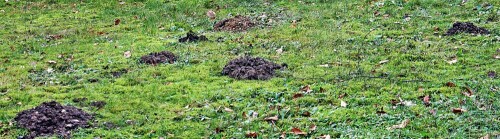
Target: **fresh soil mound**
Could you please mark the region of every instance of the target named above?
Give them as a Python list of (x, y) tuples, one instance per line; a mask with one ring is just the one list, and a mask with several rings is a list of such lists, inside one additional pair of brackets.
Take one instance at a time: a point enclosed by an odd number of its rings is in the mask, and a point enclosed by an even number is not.
[(225, 19), (220, 21), (215, 24), (214, 25), (214, 30), (217, 31), (234, 31), (236, 32), (245, 31), (250, 28), (254, 27), (256, 24), (253, 22), (252, 22), (250, 18), (243, 16), (238, 15), (233, 18)]
[(175, 62), (177, 58), (176, 57), (172, 52), (166, 51), (160, 51), (162, 52), (157, 52), (151, 53), (147, 55), (145, 55), (140, 58), (140, 62), (154, 65), (168, 62), (169, 63), (171, 64)]
[(273, 77), (275, 73), (275, 70), (285, 67), (285, 65), (282, 66), (258, 57), (254, 57), (244, 56), (246, 57), (241, 57), (233, 60), (228, 63), (223, 69), (222, 74), (237, 79), (263, 80), (265, 80), (269, 79)]
[(186, 37), (181, 38), (180, 37), (179, 42), (192, 42), (203, 41), (207, 41), (208, 39), (203, 35), (199, 35), (199, 36), (194, 33), (195, 32), (189, 31), (186, 35)]
[(457, 22), (453, 24), (453, 27), (448, 30), (445, 35), (449, 36), (451, 35), (455, 35), (461, 33), (479, 34), (489, 34), (490, 32), (486, 29), (479, 27), (475, 26), (473, 23), (467, 22)]
[(28, 129), (29, 133), (28, 135), (22, 138), (28, 139), (32, 139), (39, 136), (57, 135), (61, 136), (65, 138), (69, 138), (72, 130), (79, 128), (84, 128), (89, 127), (88, 122), (92, 117), (91, 115), (78, 108), (70, 106), (64, 106), (54, 101), (49, 102), (45, 102), (38, 106), (32, 109), (26, 110), (18, 113), (14, 120), (16, 121), (19, 126)]

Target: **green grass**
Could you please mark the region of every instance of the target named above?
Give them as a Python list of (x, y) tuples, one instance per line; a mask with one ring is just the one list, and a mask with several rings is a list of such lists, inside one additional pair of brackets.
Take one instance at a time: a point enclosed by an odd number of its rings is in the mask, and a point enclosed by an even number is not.
[[(287, 138), (300, 138), (289, 133), (294, 126), (308, 133), (305, 137), (312, 138), (325, 134), (340, 138), (478, 138), (483, 136), (500, 134), (500, 77), (491, 78), (486, 75), (490, 70), (500, 74), (500, 61), (491, 56), (499, 55), (500, 43), (499, 26), (500, 0), (470, 0), (462, 6), (460, 0), (335, 0), (329, 1), (205, 0), (127, 1), (122, 6), (119, 2), (47, 0), (40, 2), (12, 1), (0, 3), (0, 138), (15, 138), (28, 132), (11, 123), (18, 112), (35, 107), (43, 102), (54, 100), (66, 105), (73, 105), (96, 115), (94, 128), (82, 129), (73, 132), (73, 138), (224, 138), (244, 138), (247, 132), (257, 132), (260, 138), (278, 138), (282, 132), (287, 132)], [(290, 68), (279, 72), (277, 77), (264, 81), (236, 80), (219, 74), (224, 65), (230, 60), (246, 54), (263, 57), (278, 63), (287, 63)], [(239, 14), (255, 17), (265, 14), (274, 22), (265, 19), (258, 22), (267, 23), (243, 33), (219, 32), (212, 31), (213, 22), (205, 16), (205, 11), (221, 7), (217, 12), (217, 21)], [(154, 66), (139, 64), (138, 59), (142, 55), (166, 49), (180, 56), (177, 63)], [(453, 36), (442, 36), (455, 21), (466, 21), (491, 30), (491, 35), (479, 35), (461, 34)], [(190, 30), (203, 34), (213, 41), (222, 36), (226, 42), (177, 43), (177, 39)], [(104, 101), (108, 104), (102, 110), (74, 103), (71, 99), (85, 97), (92, 101)], [(292, 98), (304, 85), (310, 85), (313, 91), (296, 100)], [(398, 98), (414, 102), (415, 106), (393, 106), (390, 101)], [(410, 124), (403, 129), (387, 130), (405, 119), (410, 119)], [(109, 73), (124, 69), (130, 71), (118, 78), (113, 78)], [(464, 87), (469, 87), (476, 92), (473, 97), (463, 96)], [(419, 97), (431, 95), (431, 105), (427, 108)], [(280, 119), (274, 124), (269, 123), (263, 118), (278, 115)], [(462, 114), (453, 114), (451, 108), (463, 108), (469, 110)], [(128, 50), (132, 51), (132, 57), (126, 59), (122, 54)], [(49, 40), (48, 35), (62, 35), (61, 39)], [(455, 55), (459, 62), (452, 64), (446, 62)], [(458, 87), (446, 87), (445, 82), (454, 82)], [(308, 131), (311, 124), (317, 125), (316, 131)], [(120, 25), (114, 26), (114, 19), (121, 19)], [(340, 101), (348, 102), (347, 107), (340, 107)], [(387, 114), (377, 115), (379, 109), (384, 109)], [(107, 128), (105, 123), (112, 123), (116, 128)], [(291, 27), (292, 20), (298, 20), (296, 27)], [(258, 113), (257, 118), (250, 118), (253, 111)], [(282, 54), (275, 53), (278, 48), (285, 50)], [(98, 79), (98, 83), (90, 83), (88, 79)], [(215, 134), (216, 128), (224, 129), (221, 133)], [(310, 117), (302, 116), (306, 111), (311, 113)], [(409, 21), (403, 18), (405, 14), (410, 15)], [(235, 111), (229, 112), (223, 111), (226, 107)], [(434, 115), (428, 112), (433, 109), (438, 112)], [(45, 72), (49, 68), (55, 69), (52, 73)], [(126, 120), (132, 120), (135, 124), (127, 124)], [(384, 64), (378, 64), (383, 60), (390, 60)], [(48, 64), (52, 59), (58, 64)], [(247, 119), (243, 118), (242, 113), (247, 113)], [(283, 107), (280, 111), (271, 107)], [(347, 95), (339, 100), (341, 94)]]

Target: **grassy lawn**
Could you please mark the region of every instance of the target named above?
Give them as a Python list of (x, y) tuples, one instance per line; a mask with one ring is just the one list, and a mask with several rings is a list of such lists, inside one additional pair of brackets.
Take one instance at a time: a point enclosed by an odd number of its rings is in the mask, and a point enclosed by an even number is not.
[[(487, 135), (500, 137), (500, 7), (500, 0), (469, 0), (462, 4), (462, 0), (336, 0), (328, 1), (212, 0), (144, 0), (113, 2), (93, 0), (48, 0), (32, 2), (10, 0), (6, 2), (2, 0), (0, 4), (0, 138), (16, 138), (26, 134), (28, 130), (17, 127), (14, 118), (21, 111), (35, 107), (43, 102), (54, 100), (62, 104), (75, 106), (95, 115), (92, 128), (80, 129), (73, 132), (74, 138), (244, 138), (254, 131), (259, 138), (278, 138), (284, 134), (288, 138), (316, 138), (326, 134), (334, 138), (479, 138)], [(221, 75), (222, 68), (231, 60), (245, 55), (258, 56), (280, 64), (285, 62), (289, 67), (278, 71), (276, 77), (268, 80), (238, 80)], [(213, 23), (231, 17), (242, 14), (253, 19), (259, 25), (245, 32), (213, 31)], [(490, 35), (461, 34), (450, 36), (442, 35), (457, 21), (470, 22), (490, 30)], [(149, 65), (140, 63), (139, 58), (143, 55), (164, 50), (172, 52), (178, 56), (177, 62), (170, 64)], [(179, 43), (178, 39), (185, 36), (189, 30), (205, 35), (211, 41)], [(102, 100), (107, 104), (101, 108), (92, 107), (89, 103)], [(216, 20), (210, 20), (205, 13), (213, 9), (217, 15)], [(292, 132), (293, 127), (302, 130), (307, 135), (297, 135)], [(406, 120), (411, 121), (401, 128), (390, 129)], [(278, 115), (278, 121), (264, 119)], [(83, 102), (73, 102), (78, 98), (88, 98)], [(130, 57), (123, 56), (126, 51), (132, 52)], [(123, 73), (119, 76), (113, 76), (116, 72)], [(115, 25), (117, 18), (121, 23)]]

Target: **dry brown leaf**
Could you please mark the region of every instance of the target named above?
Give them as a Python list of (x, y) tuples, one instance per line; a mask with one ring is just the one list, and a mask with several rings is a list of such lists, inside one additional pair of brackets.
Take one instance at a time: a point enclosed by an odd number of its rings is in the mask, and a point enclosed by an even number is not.
[(325, 90), (324, 88), (320, 87), (320, 93), (322, 93), (326, 92), (326, 88)]
[(125, 51), (123, 55), (124, 55), (125, 58), (130, 58), (131, 56), (131, 51)]
[(280, 137), (280, 139), (286, 139), (286, 133), (284, 132), (283, 131)]
[(242, 114), (242, 118), (245, 119), (247, 118), (246, 112), (243, 112)]
[(347, 105), (348, 105), (345, 101), (341, 100), (341, 105), (340, 103), (341, 107), (347, 107)]
[(456, 85), (452, 82), (448, 82), (447, 81), (446, 86), (451, 87), (456, 87)]
[(272, 121), (270, 122), (277, 121), (279, 119), (277, 115), (272, 117), (267, 117), (263, 120), (268, 121)]
[(216, 13), (214, 11), (210, 10), (208, 11), (207, 11), (206, 15), (208, 16), (210, 20), (214, 20), (216, 17)]
[(302, 116), (306, 117), (310, 117), (311, 113), (310, 115), (310, 112), (306, 111), (302, 113)]
[(233, 110), (229, 108), (225, 107), (224, 106), (224, 111), (229, 112), (233, 112)]
[(447, 61), (447, 63), (452, 64), (456, 63), (457, 61), (458, 63), (458, 58), (456, 57), (452, 57), (451, 59)]
[(293, 99), (297, 99), (298, 98), (303, 97), (303, 94), (301, 93), (297, 93), (293, 95)]
[(56, 64), (57, 62), (53, 60), (49, 60), (48, 62), (47, 60), (47, 63), (52, 64)]
[(378, 63), (380, 64), (384, 64), (390, 61), (388, 60), (383, 60)]
[(277, 55), (278, 54), (282, 54), (283, 53), (283, 49), (281, 48), (280, 48), (276, 50)]
[(491, 56), (495, 59), (500, 59), (500, 54), (498, 54), (496, 55)]
[(291, 132), (296, 135), (305, 135), (308, 134), (304, 132), (297, 128), (292, 128)]
[(488, 134), (484, 136), (478, 139), (490, 139), (490, 135)]
[(309, 131), (315, 131), (317, 127), (315, 124), (311, 124), (313, 125), (310, 125)]
[(115, 19), (114, 24), (115, 25), (119, 25), (121, 21), (120, 19)]
[(467, 110), (460, 108), (454, 108), (453, 107), (452, 112), (456, 114), (460, 114), (466, 112), (467, 112)]
[(431, 109), (430, 111), (429, 109), (429, 113), (433, 115), (436, 115), (437, 111), (435, 109)]
[(423, 98), (423, 101), (426, 106), (430, 105), (430, 97), (431, 96), (427, 95)]
[(474, 95), (474, 91), (470, 88), (469, 87), (465, 87), (468, 94), (467, 96), (469, 96), (469, 97), (473, 95)]
[(252, 114), (252, 118), (257, 118), (258, 117), (258, 113), (257, 112), (253, 112)]
[(331, 139), (331, 137), (328, 133), (328, 135), (323, 135), (318, 138), (325, 139)]
[(404, 120), (400, 123), (401, 124), (395, 125), (391, 126), (393, 127), (387, 128), (390, 130), (397, 129), (401, 129), (406, 127), (410, 122), (410, 120), (408, 119)]
[(310, 85), (305, 85), (307, 86), (302, 87), (300, 90), (306, 93), (308, 93), (312, 92), (311, 87), (310, 89)]
[(258, 136), (259, 135), (255, 132), (248, 132), (244, 135), (248, 138), (257, 138)]

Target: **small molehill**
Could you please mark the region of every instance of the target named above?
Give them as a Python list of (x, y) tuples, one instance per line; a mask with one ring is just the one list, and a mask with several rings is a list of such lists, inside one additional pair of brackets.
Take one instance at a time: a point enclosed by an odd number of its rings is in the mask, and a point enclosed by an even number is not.
[(450, 28), (450, 29), (444, 34), (448, 36), (453, 35), (455, 35), (461, 33), (479, 34), (489, 34), (490, 32), (486, 29), (479, 27), (475, 26), (473, 23), (467, 22), (457, 22), (452, 25), (454, 26)]
[(233, 60), (228, 63), (223, 69), (222, 74), (237, 79), (261, 80), (266, 80), (272, 78), (275, 74), (275, 70), (280, 69), (281, 69), (286, 66), (285, 64), (281, 65), (268, 61), (262, 58), (245, 56), (246, 57), (241, 57)]
[(252, 22), (250, 18), (244, 16), (238, 15), (233, 18), (225, 19), (220, 21), (215, 24), (214, 25), (214, 30), (217, 31), (234, 31), (236, 32), (245, 31), (250, 28), (254, 27), (256, 24), (253, 22)]
[(91, 115), (78, 108), (70, 106), (63, 106), (57, 102), (53, 101), (49, 102), (45, 102), (38, 106), (32, 109), (26, 110), (18, 113), (14, 120), (17, 122), (18, 126), (28, 129), (29, 134), (22, 138), (28, 139), (32, 139), (36, 137), (43, 136), (57, 135), (68, 139), (71, 135), (71, 131), (80, 128), (84, 128), (89, 127), (88, 122), (92, 119)]
[(158, 64), (167, 63), (167, 62), (171, 64), (175, 62), (177, 58), (176, 57), (172, 52), (166, 51), (160, 51), (162, 52), (157, 52), (151, 53), (147, 55), (145, 55), (140, 58), (140, 62), (154, 65)]
[(186, 35), (186, 37), (181, 38), (180, 37), (179, 42), (191, 42), (204, 41), (208, 41), (208, 39), (203, 35), (199, 35), (199, 36), (193, 32), (191, 31), (189, 31)]

